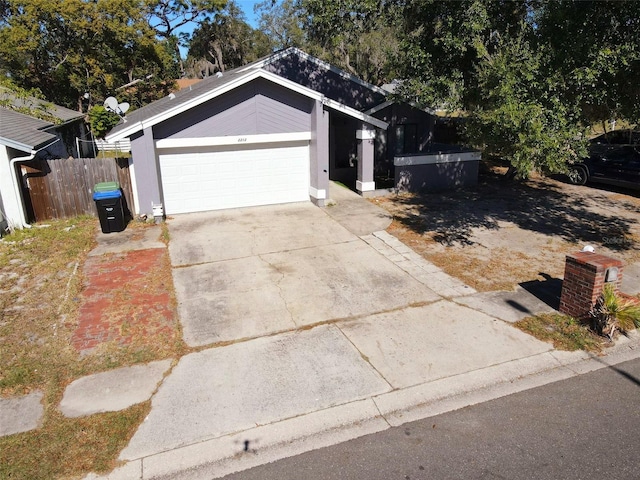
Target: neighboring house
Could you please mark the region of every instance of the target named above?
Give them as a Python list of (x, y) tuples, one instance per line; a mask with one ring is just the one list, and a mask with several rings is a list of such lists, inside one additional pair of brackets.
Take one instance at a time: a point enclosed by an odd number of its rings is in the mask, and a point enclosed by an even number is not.
[(64, 158), (77, 155), (75, 144), (76, 135), (86, 131), (84, 124), (84, 115), (66, 108), (53, 105), (48, 112), (59, 120), (59, 124), (43, 120), (0, 106), (0, 209), (2, 209), (2, 216), (7, 223), (9, 228), (21, 228), (28, 224), (25, 208), (22, 185), (23, 180), (22, 176), (21, 165), (36, 158)]
[(4, 215), (4, 207), (3, 205), (1, 195), (0, 197), (0, 238), (8, 229), (8, 222)]
[(176, 81), (177, 89), (178, 91), (183, 89), (188, 88), (201, 81), (201, 79), (197, 78), (181, 78)]
[(154, 207), (163, 204), (165, 213), (170, 214), (311, 200), (322, 207), (328, 198), (329, 179), (340, 181), (364, 195), (370, 194), (386, 179), (389, 186), (413, 191), (472, 183), (476, 181), (479, 155), (473, 152), (448, 152), (443, 155), (433, 149), (435, 117), (432, 113), (390, 100), (389, 93), (295, 48), (289, 48), (248, 65), (210, 77), (131, 113), (105, 137), (108, 143), (130, 138), (132, 157), (131, 173), (136, 213), (151, 215)]

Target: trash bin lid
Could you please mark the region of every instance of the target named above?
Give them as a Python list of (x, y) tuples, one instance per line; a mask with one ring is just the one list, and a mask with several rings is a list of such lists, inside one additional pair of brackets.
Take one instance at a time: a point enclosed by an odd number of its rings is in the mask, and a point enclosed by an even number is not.
[(120, 190), (112, 190), (114, 191), (95, 192), (93, 195), (93, 200), (112, 199), (119, 198), (123, 195), (122, 194)]
[(116, 181), (110, 181), (108, 182), (103, 182), (95, 184), (94, 188), (94, 192), (103, 192), (110, 191), (119, 190), (120, 186), (118, 182)]

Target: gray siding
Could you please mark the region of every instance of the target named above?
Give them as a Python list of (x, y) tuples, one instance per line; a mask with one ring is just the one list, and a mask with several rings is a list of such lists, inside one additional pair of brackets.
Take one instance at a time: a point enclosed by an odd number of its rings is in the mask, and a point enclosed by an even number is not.
[(196, 138), (241, 135), (269, 134), (311, 131), (311, 112), (314, 101), (266, 80), (258, 79), (168, 120), (154, 127), (154, 135), (155, 139), (168, 138)]
[(264, 69), (318, 92), (333, 100), (362, 111), (369, 109), (385, 101), (385, 95), (322, 67), (316, 63), (301, 58), (296, 55), (289, 56), (279, 59), (265, 66)]
[(131, 150), (135, 175), (136, 186), (138, 197), (139, 207), (139, 214), (143, 214), (152, 215), (152, 204), (160, 204), (161, 200), (159, 168), (158, 167), (154, 140), (152, 136), (151, 128), (147, 128), (142, 132), (140, 132), (131, 137)]
[(403, 152), (406, 153), (419, 153), (429, 151), (429, 144), (434, 141), (434, 133), (435, 117), (422, 110), (413, 107), (407, 104), (394, 104), (374, 114), (373, 116), (390, 124), (387, 134), (386, 143), (386, 151), (388, 157), (391, 161), (396, 151), (396, 143), (395, 126), (402, 125), (412, 124), (417, 126), (416, 148), (414, 152)]
[(107, 136), (107, 140), (111, 141), (123, 130), (127, 129), (130, 124), (145, 121), (167, 112), (178, 106), (186, 104), (195, 100), (214, 89), (223, 87), (224, 85), (235, 81), (244, 74), (238, 69), (228, 71), (221, 77), (214, 76), (206, 78), (199, 82), (189, 87), (144, 106), (140, 108), (127, 113), (127, 120), (129, 124), (122, 122), (112, 129)]

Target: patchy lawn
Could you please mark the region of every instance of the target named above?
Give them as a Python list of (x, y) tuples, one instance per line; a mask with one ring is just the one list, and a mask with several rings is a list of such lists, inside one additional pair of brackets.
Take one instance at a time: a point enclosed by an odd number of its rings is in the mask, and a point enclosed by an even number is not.
[[(388, 231), (435, 265), (479, 291), (511, 291), (517, 286), (547, 286), (559, 296), (566, 255), (580, 250), (587, 244), (594, 246), (597, 252), (619, 258), (628, 264), (640, 261), (640, 194), (599, 188), (572, 186), (561, 181), (540, 177), (521, 183), (505, 182), (498, 168), (480, 175), (478, 187), (466, 190), (418, 195), (406, 194), (374, 198), (373, 202), (384, 208), (393, 215), (393, 221)], [(569, 317), (557, 313), (526, 318), (513, 325), (561, 350), (583, 350), (599, 353), (608, 343), (584, 325)]]
[(458, 278), (479, 291), (512, 290), (516, 285), (528, 282), (557, 280), (563, 276), (566, 255), (581, 250), (585, 244), (593, 245), (598, 252), (619, 258), (628, 263), (640, 262), (640, 194), (611, 191), (599, 188), (573, 186), (553, 179), (538, 177), (522, 183), (506, 183), (496, 171), (481, 174), (478, 187), (466, 190), (419, 195), (405, 194), (371, 199), (391, 213), (394, 219), (388, 231), (449, 274)]
[(603, 349), (607, 340), (593, 332), (591, 329), (572, 318), (565, 315), (554, 313), (525, 318), (513, 324), (521, 330), (534, 336), (540, 340), (553, 344), (554, 348), (568, 351), (583, 350), (595, 353), (600, 353)]
[[(115, 368), (166, 358), (178, 358), (186, 351), (180, 334), (168, 256), (155, 264), (148, 277), (148, 283), (165, 285), (172, 294), (171, 306), (174, 316), (173, 335), (141, 335), (124, 345), (120, 342), (108, 342), (88, 351), (81, 352), (73, 346), (73, 338), (79, 324), (79, 314), (83, 305), (83, 268), (90, 250), (94, 247), (98, 225), (97, 218), (83, 217), (67, 220), (51, 221), (48, 226), (35, 226), (5, 237), (0, 244), (0, 397), (19, 396), (37, 390), (44, 392), (44, 417), (42, 426), (36, 430), (0, 438), (0, 478), (25, 479), (74, 478), (92, 471), (110, 471), (115, 465), (115, 459), (150, 410), (150, 401), (119, 412), (98, 414), (76, 419), (64, 418), (57, 408), (65, 389), (71, 381), (86, 375)], [(127, 312), (127, 302), (122, 302), (119, 314), (124, 318), (135, 318), (136, 311)], [(128, 228), (147, 228), (141, 224), (131, 224)]]

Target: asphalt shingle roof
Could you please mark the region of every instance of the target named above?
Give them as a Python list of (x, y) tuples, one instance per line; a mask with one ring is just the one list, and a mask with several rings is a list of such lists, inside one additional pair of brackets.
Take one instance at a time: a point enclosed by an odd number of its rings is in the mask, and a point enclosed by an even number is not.
[[(130, 127), (160, 116), (192, 101), (204, 96), (208, 93), (253, 72), (260, 70), (273, 73), (304, 87), (322, 94), (331, 99), (360, 111), (365, 110), (384, 101), (385, 97), (384, 91), (362, 81), (324, 62), (318, 61), (322, 66), (317, 69), (323, 72), (320, 77), (331, 77), (320, 83), (310, 82), (306, 76), (313, 74), (313, 69), (295, 69), (298, 64), (293, 63), (290, 67), (294, 73), (289, 75), (284, 74), (270, 64), (274, 62), (281, 62), (284, 58), (301, 56), (307, 59), (314, 58), (295, 48), (290, 48), (265, 57), (243, 66), (226, 71), (220, 76), (215, 76), (208, 77), (197, 83), (131, 112), (126, 115), (125, 119), (113, 128), (107, 135), (108, 139), (120, 138), (118, 134), (126, 136), (132, 134)], [(298, 62), (306, 62), (297, 58)]]
[(121, 130), (125, 129), (128, 125), (137, 123), (154, 117), (199, 97), (205, 94), (212, 89), (220, 87), (235, 80), (240, 76), (246, 74), (246, 66), (226, 71), (221, 77), (215, 76), (208, 77), (197, 83), (131, 112), (126, 115), (126, 122), (121, 122), (109, 132), (109, 136), (112, 136)]
[(56, 135), (42, 130), (54, 127), (53, 123), (49, 122), (25, 115), (0, 106), (0, 143), (4, 144), (22, 151), (29, 152), (45, 145), (56, 139)]
[(85, 117), (83, 113), (69, 109), (65, 107), (40, 99), (33, 97), (29, 97), (26, 99), (18, 98), (8, 89), (0, 87), (0, 98), (8, 101), (14, 106), (19, 108), (22, 107), (41, 109), (47, 113), (65, 123)]

